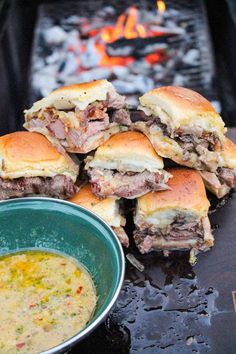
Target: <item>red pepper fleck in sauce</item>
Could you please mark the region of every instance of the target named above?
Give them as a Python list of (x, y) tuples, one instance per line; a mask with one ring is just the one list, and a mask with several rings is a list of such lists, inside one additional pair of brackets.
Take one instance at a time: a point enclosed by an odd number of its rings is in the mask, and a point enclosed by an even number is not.
[(35, 308), (36, 306), (36, 304), (30, 304), (29, 306), (30, 310), (31, 308)]
[(25, 344), (23, 341), (22, 343), (18, 343), (16, 344), (16, 348), (20, 349), (25, 346)]
[(81, 286), (79, 286), (76, 292), (78, 294), (80, 294), (83, 289), (83, 287)]

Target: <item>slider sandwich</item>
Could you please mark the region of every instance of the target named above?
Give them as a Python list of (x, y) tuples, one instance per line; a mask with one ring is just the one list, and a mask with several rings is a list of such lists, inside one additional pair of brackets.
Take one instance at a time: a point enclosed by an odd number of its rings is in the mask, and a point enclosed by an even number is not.
[(215, 172), (199, 171), (204, 181), (206, 188), (214, 194), (219, 198), (224, 197), (231, 189), (236, 187), (236, 146), (230, 139), (226, 138), (224, 145), (223, 143), (223, 148), (221, 152), (221, 158), (219, 166)]
[(154, 191), (168, 189), (167, 182), (171, 175), (165, 171), (162, 158), (158, 156), (147, 137), (139, 132), (128, 131), (116, 134), (101, 146), (97, 149), (93, 157), (87, 157), (85, 166), (90, 180), (92, 191), (98, 198), (105, 198), (109, 196), (114, 196), (132, 199), (154, 190)]
[(140, 117), (136, 123), (134, 123), (134, 128), (142, 132), (149, 138), (159, 155), (173, 160), (178, 164), (201, 170), (215, 171), (219, 163), (219, 154), (225, 139), (225, 131), (224, 124), (220, 116), (215, 110), (209, 101), (194, 91), (181, 87), (168, 86), (151, 90), (140, 97), (139, 113)]
[(205, 188), (201, 177), (197, 171), (186, 169), (170, 169), (169, 171), (173, 176), (168, 183), (171, 189), (166, 191), (152, 192), (138, 198), (134, 220), (136, 227), (134, 234), (134, 238), (137, 246), (141, 253), (147, 253), (153, 250), (161, 250), (165, 251), (178, 250), (185, 250), (192, 249), (205, 251), (213, 246), (214, 241), (208, 217), (209, 202), (206, 196)]
[(0, 200), (18, 197), (31, 196), (35, 195), (52, 197), (64, 199), (71, 197), (76, 193), (77, 189), (75, 183), (79, 171), (78, 167), (66, 153), (62, 154), (43, 136), (37, 133), (23, 132), (13, 133), (0, 137)]
[(123, 130), (127, 130), (127, 126), (131, 124), (129, 113), (127, 109), (127, 105), (124, 97), (118, 94), (112, 84), (106, 80), (99, 80), (86, 83), (76, 84), (69, 86), (62, 87), (54, 91), (46, 97), (35, 103), (30, 109), (25, 111), (25, 122), (24, 127), (31, 132), (38, 132), (46, 136), (53, 144), (62, 146), (66, 151), (76, 153), (86, 153), (98, 147), (112, 135)]
[(116, 234), (120, 241), (123, 246), (128, 247), (129, 245), (129, 241), (128, 237), (123, 228), (125, 225), (125, 219), (120, 213), (120, 209), (119, 200), (114, 198), (99, 199), (92, 193), (91, 188), (89, 184), (87, 184), (80, 189), (78, 193), (68, 200), (69, 201), (79, 205), (95, 213), (107, 222), (112, 228)]

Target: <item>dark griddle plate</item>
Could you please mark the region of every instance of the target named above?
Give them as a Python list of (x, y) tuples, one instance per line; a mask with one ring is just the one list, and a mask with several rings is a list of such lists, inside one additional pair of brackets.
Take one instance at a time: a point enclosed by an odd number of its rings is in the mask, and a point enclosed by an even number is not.
[[(143, 256), (138, 254), (134, 246), (128, 251), (135, 255), (145, 266), (145, 270), (141, 273), (127, 262), (125, 282), (117, 303), (106, 322), (99, 327), (95, 332), (77, 346), (71, 353), (76, 354), (114, 354), (137, 353), (153, 354), (160, 353), (176, 353), (180, 354), (191, 353), (214, 353), (225, 354), (236, 353), (236, 316), (233, 298), (233, 292), (235, 292), (235, 307), (236, 305), (236, 191), (227, 200), (224, 206), (215, 210), (210, 217), (214, 229), (215, 241), (215, 247), (209, 252), (199, 255), (197, 265), (191, 267), (188, 263), (188, 255), (179, 253), (166, 259), (156, 252)], [(229, 134), (236, 142), (236, 129), (231, 129)]]

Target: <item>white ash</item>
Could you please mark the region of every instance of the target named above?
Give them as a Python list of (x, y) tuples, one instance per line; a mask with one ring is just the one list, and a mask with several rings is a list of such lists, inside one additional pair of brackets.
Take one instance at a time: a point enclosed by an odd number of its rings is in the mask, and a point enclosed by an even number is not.
[(97, 52), (95, 45), (95, 40), (91, 38), (89, 38), (87, 42), (86, 48), (86, 52), (81, 54), (79, 58), (80, 58), (82, 67), (87, 68), (93, 68), (97, 66), (99, 66), (99, 64), (101, 60), (101, 54)]
[(44, 31), (44, 38), (47, 43), (51, 45), (56, 44), (54, 45), (58, 45), (65, 41), (67, 38), (67, 34), (61, 27), (57, 26), (54, 26)]
[(185, 64), (187, 64), (195, 66), (199, 65), (200, 55), (199, 50), (195, 49), (190, 49), (183, 57), (183, 59), (182, 59)]
[(90, 71), (85, 71), (77, 75), (77, 81), (80, 82), (84, 82), (88, 81), (97, 80), (105, 78), (105, 79), (109, 78), (110, 74), (110, 69), (108, 68), (104, 68), (100, 67), (102, 68), (97, 68), (89, 70)]
[(174, 76), (173, 85), (178, 86), (185, 86), (186, 84), (186, 80), (184, 76), (180, 74), (177, 74)]

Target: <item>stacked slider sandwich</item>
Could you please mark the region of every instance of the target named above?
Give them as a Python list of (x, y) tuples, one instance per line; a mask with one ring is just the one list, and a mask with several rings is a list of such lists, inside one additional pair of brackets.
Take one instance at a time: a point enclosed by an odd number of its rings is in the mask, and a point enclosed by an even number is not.
[(16, 132), (0, 137), (0, 200), (12, 198), (37, 195), (65, 199), (72, 196), (76, 193), (77, 189), (75, 182), (78, 176), (79, 168), (67, 154), (60, 153), (45, 137), (37, 133), (23, 132)]
[(27, 130), (40, 133), (44, 135), (52, 142), (58, 146), (62, 146), (66, 151), (76, 153), (86, 153), (98, 147), (112, 135), (127, 129), (131, 123), (125, 98), (117, 93), (111, 83), (106, 80), (98, 80), (92, 82), (72, 85), (60, 88), (54, 91), (46, 97), (35, 103), (30, 109), (25, 111), (25, 122), (24, 126)]
[(134, 124), (134, 128), (142, 132), (149, 138), (159, 155), (170, 159), (178, 164), (199, 170), (206, 184), (206, 187), (219, 198), (223, 197), (232, 188), (236, 187), (235, 169), (236, 150), (235, 146), (230, 140), (225, 137), (226, 129), (220, 116), (209, 102), (199, 94), (191, 90), (185, 88), (171, 86), (173, 87), (163, 87), (149, 91), (140, 98), (139, 113), (139, 117)]
[(164, 170), (163, 160), (155, 151), (152, 145), (144, 135), (138, 132), (130, 131), (116, 134), (97, 149), (93, 157), (87, 157), (85, 168), (90, 178), (93, 193), (98, 197), (103, 198), (112, 196), (123, 197), (129, 199), (133, 199), (150, 191), (164, 190), (169, 188), (167, 182), (171, 175)]
[(175, 250), (193, 249), (205, 251), (213, 246), (214, 240), (211, 231), (208, 215), (209, 204), (202, 179), (198, 172), (188, 169), (172, 169), (168, 171), (174, 176), (169, 182), (170, 190), (150, 193), (138, 198), (134, 220), (135, 220), (136, 229), (134, 233), (134, 239), (141, 253), (146, 253), (155, 250), (162, 250), (166, 251)]
[(99, 199), (92, 193), (90, 184), (85, 184), (87, 185), (82, 186), (78, 193), (76, 193), (73, 197), (68, 200), (83, 207), (90, 210), (95, 213), (107, 222), (112, 228), (118, 237), (120, 241), (123, 246), (128, 247), (129, 245), (129, 239), (123, 228), (126, 222), (124, 217), (121, 215), (120, 204), (118, 198), (109, 198)]
[(186, 88), (169, 86), (171, 87), (162, 87), (145, 93), (140, 99), (140, 104), (138, 108), (142, 111), (141, 120), (135, 123), (135, 128), (141, 131), (148, 136), (159, 155), (171, 159), (179, 164), (200, 170), (216, 171), (219, 164), (220, 157), (219, 153), (225, 140), (225, 129), (224, 124), (220, 116), (209, 102), (199, 94)]

